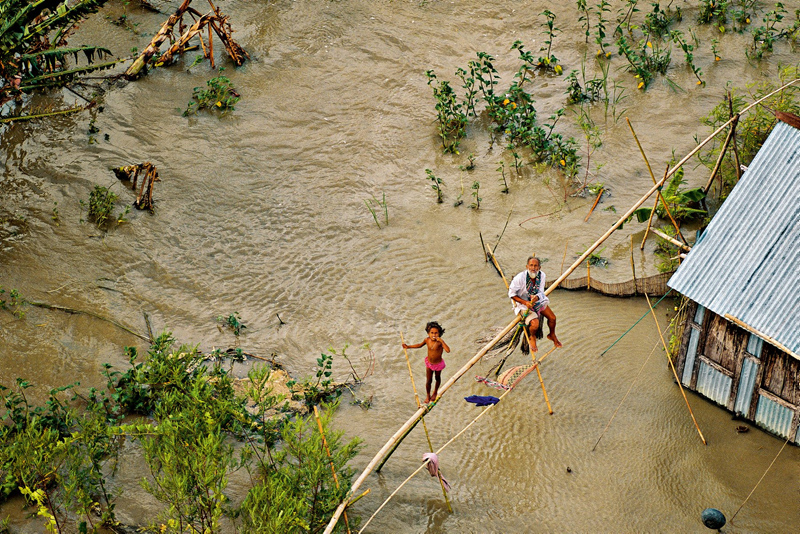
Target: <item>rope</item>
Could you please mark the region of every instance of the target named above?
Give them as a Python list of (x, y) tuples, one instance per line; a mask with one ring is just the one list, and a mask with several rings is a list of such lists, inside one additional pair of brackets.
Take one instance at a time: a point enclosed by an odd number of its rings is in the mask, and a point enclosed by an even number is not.
[(637, 374), (634, 378), (629, 388), (609, 421), (604, 429), (591, 451), (594, 452), (597, 446), (614, 419), (622, 405), (632, 390), (635, 384), (646, 365), (660, 344), (660, 340), (655, 344), (653, 349), (649, 355), (644, 362), (642, 366)]
[(778, 452), (775, 457), (761, 477), (743, 503), (739, 507), (731, 518), (730, 523), (732, 523), (736, 516), (739, 512), (744, 506), (758, 487), (772, 467), (790, 440), (791, 436), (786, 440), (781, 448)]
[[(372, 520), (385, 506), (399, 491), (399, 490), (417, 474), (426, 467), (430, 460), (425, 460), (419, 467), (400, 484), (397, 488), (381, 505), (370, 517), (358, 533), (361, 534), (366, 528)], [(499, 403), (487, 407), (464, 428), (440, 448), (436, 452), (437, 455), (465, 432), (482, 417)], [(513, 390), (509, 389), (502, 394), (499, 399), (501, 400)]]
[[(648, 311), (627, 330), (613, 343), (599, 355), (602, 357), (605, 354), (614, 346), (626, 335), (640, 322), (651, 313)], [(671, 293), (672, 289), (670, 289), (662, 298), (657, 301), (653, 307), (654, 308)]]
[[(648, 356), (637, 374), (634, 378), (628, 390), (606, 426), (594, 446), (591, 451), (594, 452), (597, 446), (607, 430), (624, 402), (644, 369), (646, 365), (660, 343), (660, 339), (656, 344), (651, 352)], [(686, 306), (687, 302), (684, 302), (678, 312), (670, 322), (670, 326), (671, 326)]]

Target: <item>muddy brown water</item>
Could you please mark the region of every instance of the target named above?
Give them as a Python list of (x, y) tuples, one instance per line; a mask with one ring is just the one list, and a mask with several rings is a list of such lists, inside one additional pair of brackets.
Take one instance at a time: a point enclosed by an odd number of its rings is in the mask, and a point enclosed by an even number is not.
[[(153, 325), (205, 350), (233, 345), (233, 336), (219, 330), (214, 318), (237, 311), (248, 328), (240, 341), (246, 351), (266, 356), (274, 352), (295, 376), (310, 375), (320, 352), (344, 347), (360, 363), (366, 342), (375, 355), (375, 372), (355, 392), (373, 401), (369, 411), (343, 401), (335, 423), (348, 437), (361, 436), (365, 448), (352, 465), (358, 472), (415, 409), (399, 338), (420, 342), (426, 320), (440, 320), (450, 347), (445, 379), (478, 351), (475, 339), (512, 319), (501, 279), (482, 261), (478, 231), (493, 245), (512, 209), (511, 221), (496, 252), (511, 277), (533, 251), (544, 259), (543, 268), (552, 279), (610, 226), (623, 211), (652, 184), (624, 121), (593, 111), (605, 143), (592, 157), (591, 170), (612, 192), (584, 224), (592, 199), (572, 198), (560, 209), (558, 175), (529, 168), (510, 179), (511, 194), (501, 195), (496, 167), (511, 156), (490, 148), (485, 122), (473, 121), (459, 156), (442, 155), (435, 134), (433, 100), (423, 73), (429, 68), (458, 86), (452, 73), (482, 50), (494, 54), (506, 88), (519, 62), (509, 45), (520, 38), (535, 54), (543, 40), (541, 2), (341, 1), (223, 2), (240, 42), (254, 58), (242, 68), (225, 70), (243, 97), (229, 117), (181, 117), (193, 89), (215, 75), (205, 62), (189, 69), (194, 56), (106, 93), (103, 111), (8, 127), (2, 131), (4, 232), (0, 280), (29, 299), (94, 311), (144, 332), (143, 311), (151, 314)], [(647, 311), (646, 301), (558, 291), (551, 296), (564, 345), (541, 368), (555, 413), (548, 416), (536, 376), (530, 376), (500, 405), (441, 455), (442, 468), (452, 485), (453, 514), (448, 514), (437, 483), (421, 475), (408, 484), (370, 526), (372, 532), (705, 532), (699, 513), (714, 506), (730, 517), (748, 495), (783, 443), (759, 430), (737, 435), (730, 414), (689, 393), (689, 398), (709, 446), (701, 444), (658, 343), (654, 322), (648, 317), (602, 358), (599, 354)], [(627, 88), (614, 113), (631, 119), (658, 175), (674, 150), (680, 157), (708, 132), (697, 120), (719, 101), (727, 80), (739, 86), (764, 80), (797, 59), (785, 42), (765, 61), (750, 64), (743, 55), (749, 36), (730, 33), (720, 38), (721, 61), (711, 61), (709, 28), (696, 28), (706, 88), (696, 87), (677, 50), (668, 77), (686, 90), (674, 91), (659, 76), (646, 93), (637, 92), (619, 57), (612, 58), (611, 78)], [(21, 321), (4, 312), (0, 326), (0, 384), (25, 376), (44, 389), (73, 382), (100, 386), (102, 362), (124, 367), (123, 345), (143, 345), (137, 338), (93, 318), (31, 308)], [(92, 186), (115, 184), (110, 167), (147, 160), (157, 164), (163, 181), (155, 186), (156, 214), (131, 212), (129, 223), (105, 233), (83, 223), (78, 199), (87, 199)], [(798, 522), (798, 448), (788, 447), (727, 532), (790, 532)], [(113, 2), (81, 28), (84, 41), (108, 43), (120, 56), (150, 39), (109, 23), (126, 11), (137, 31), (152, 34), (164, 18)], [(462, 396), (493, 393), (470, 379), (490, 365), (480, 365), (459, 382), (427, 419), (434, 444), (442, 444), (479, 413)], [(354, 508), (365, 519), (418, 464), (427, 442), (416, 430), (382, 471), (366, 480), (371, 493)], [(160, 508), (137, 485), (144, 473), (133, 449), (117, 479), (120, 518), (133, 524), (153, 521)], [(560, 28), (553, 51), (569, 69), (596, 69), (593, 44), (586, 47), (573, 5), (551, 6)], [(611, 266), (592, 275), (609, 282), (630, 277), (630, 236), (641, 239), (642, 225), (630, 224), (604, 244)], [(564, 104), (565, 78), (538, 76), (531, 84), (541, 118)], [(40, 532), (41, 524), (24, 519), (15, 501), (0, 508), (19, 532)], [(390, 224), (378, 230), (363, 201), (386, 196)], [(445, 203), (437, 205), (424, 176), (428, 167), (444, 180)], [(638, 275), (655, 274), (651, 245), (634, 255)], [(595, 452), (590, 450), (633, 381), (635, 385)], [(424, 388), (423, 351), (412, 352), (418, 388)], [(481, 182), (481, 210), (469, 209), (472, 181)], [(661, 327), (666, 326), (675, 303), (669, 299), (657, 307)], [(687, 167), (689, 185), (703, 185), (708, 171)], [(477, 168), (471, 174), (458, 171), (469, 153), (475, 153)], [(76, 97), (66, 93), (37, 100), (71, 104)], [(577, 135), (571, 110), (558, 128)], [(685, 32), (696, 10), (683, 3)], [(93, 116), (100, 131), (90, 145), (88, 127)], [(131, 191), (114, 186), (126, 203), (134, 200)], [(242, 493), (245, 481), (231, 479), (232, 492)], [(453, 208), (463, 182), (465, 204)], [(344, 379), (348, 369), (339, 361), (335, 376)]]

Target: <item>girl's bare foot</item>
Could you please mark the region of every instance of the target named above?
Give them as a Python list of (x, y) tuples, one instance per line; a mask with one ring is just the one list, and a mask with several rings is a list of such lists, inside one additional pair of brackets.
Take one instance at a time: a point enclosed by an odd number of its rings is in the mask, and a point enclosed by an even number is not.
[(424, 402), (426, 404), (428, 404), (430, 401), (430, 396), (427, 396)]

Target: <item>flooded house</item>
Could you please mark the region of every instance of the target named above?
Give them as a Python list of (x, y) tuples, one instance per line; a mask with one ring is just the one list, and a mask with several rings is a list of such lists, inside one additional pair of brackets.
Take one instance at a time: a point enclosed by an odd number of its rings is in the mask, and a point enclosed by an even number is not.
[(800, 444), (800, 271), (800, 130), (780, 120), (752, 162), (667, 285), (689, 299), (676, 366), (682, 384), (746, 420), (796, 444)]

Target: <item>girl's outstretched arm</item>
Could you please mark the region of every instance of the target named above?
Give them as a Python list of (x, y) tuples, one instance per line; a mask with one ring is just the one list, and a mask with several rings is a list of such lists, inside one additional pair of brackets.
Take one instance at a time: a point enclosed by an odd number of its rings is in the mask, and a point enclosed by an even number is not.
[(404, 343), (403, 345), (402, 345), (404, 349), (415, 349), (420, 348), (425, 345), (425, 341), (421, 342), (421, 343), (413, 345), (408, 345)]

